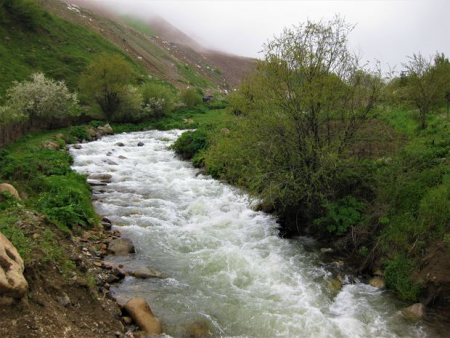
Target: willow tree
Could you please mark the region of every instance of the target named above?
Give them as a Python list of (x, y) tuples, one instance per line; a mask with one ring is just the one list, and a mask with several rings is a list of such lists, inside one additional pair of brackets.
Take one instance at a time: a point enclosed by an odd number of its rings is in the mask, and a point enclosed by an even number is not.
[(378, 71), (371, 71), (360, 63), (359, 58), (348, 49), (348, 36), (354, 27), (339, 18), (329, 21), (311, 22), (285, 30), (282, 34), (266, 44), (264, 49), (265, 57), (258, 65), (256, 72), (247, 78), (231, 99), (235, 112), (240, 112), (241, 122), (230, 135), (224, 135), (208, 152), (206, 162), (209, 167), (232, 182), (240, 184), (280, 206), (304, 204), (320, 204), (321, 200), (329, 198), (335, 190), (336, 177), (339, 173), (339, 161), (344, 158), (357, 130), (368, 120), (378, 97), (382, 83)]

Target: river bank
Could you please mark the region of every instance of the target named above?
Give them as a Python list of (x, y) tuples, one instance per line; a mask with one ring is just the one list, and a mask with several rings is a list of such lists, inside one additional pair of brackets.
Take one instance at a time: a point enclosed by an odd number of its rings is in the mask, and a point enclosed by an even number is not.
[(279, 237), (278, 226), (272, 216), (251, 209), (248, 198), (242, 192), (198, 173), (190, 164), (177, 159), (166, 149), (180, 134), (175, 131), (164, 132), (150, 131), (142, 133), (118, 135), (92, 143), (75, 152), (74, 168), (81, 173), (90, 174), (108, 173), (112, 176), (111, 183), (94, 197), (97, 210), (111, 219), (121, 230), (124, 236), (133, 240), (137, 252), (131, 259), (132, 264), (155, 267), (169, 278), (146, 281), (128, 278), (111, 290), (120, 297), (140, 296), (146, 298), (152, 309), (163, 324), (165, 332), (175, 337), (182, 336), (182, 328), (199, 320), (212, 332), (212, 336), (242, 335), (260, 337), (267, 335), (296, 336), (321, 335), (332, 332), (334, 336), (384, 336), (388, 337), (437, 336), (422, 322), (410, 322), (400, 311), (408, 305), (398, 301), (390, 294), (344, 275), (342, 288), (334, 289), (330, 286), (334, 277), (313, 240), (308, 238), (284, 239)]

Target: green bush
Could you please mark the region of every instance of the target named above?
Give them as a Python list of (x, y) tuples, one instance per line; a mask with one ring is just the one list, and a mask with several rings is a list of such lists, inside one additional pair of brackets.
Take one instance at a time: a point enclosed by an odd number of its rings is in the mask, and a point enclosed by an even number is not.
[(397, 292), (402, 299), (414, 302), (416, 301), (419, 295), (421, 283), (418, 281), (412, 281), (411, 275), (415, 268), (414, 262), (411, 260), (403, 256), (399, 256), (387, 262), (387, 264), (384, 273), (385, 275), (386, 285)]
[(45, 192), (42, 194), (37, 203), (37, 208), (51, 220), (55, 222), (61, 229), (73, 228), (76, 224), (86, 228), (96, 223), (97, 217), (93, 208), (90, 197), (90, 187), (85, 181), (85, 177), (74, 172), (71, 172), (63, 176), (53, 176), (45, 178), (44, 182), (46, 186)]
[(74, 126), (72, 127), (71, 127), (69, 132), (71, 136), (72, 136), (78, 140), (82, 141), (83, 140), (91, 140), (91, 136), (90, 136), (86, 127), (82, 126)]
[(170, 88), (164, 85), (160, 84), (153, 83), (149, 83), (144, 85), (141, 89), (144, 105), (152, 105), (152, 103), (157, 101), (160, 102), (157, 109), (152, 109), (150, 117), (158, 118), (167, 115), (173, 111), (175, 107), (175, 96)]
[(335, 202), (331, 202), (326, 205), (326, 216), (318, 218), (313, 222), (318, 226), (325, 228), (331, 233), (343, 234), (347, 232), (349, 228), (358, 224), (361, 219), (361, 213), (364, 209), (364, 204), (351, 196), (347, 196)]
[(202, 103), (202, 99), (200, 95), (195, 89), (190, 88), (183, 90), (180, 94), (180, 100), (184, 103), (186, 107), (191, 108), (199, 105)]
[(207, 132), (203, 129), (198, 129), (194, 131), (187, 131), (183, 133), (171, 147), (171, 149), (175, 150), (176, 154), (180, 155), (184, 159), (188, 160), (191, 159), (201, 151), (207, 148), (209, 144)]

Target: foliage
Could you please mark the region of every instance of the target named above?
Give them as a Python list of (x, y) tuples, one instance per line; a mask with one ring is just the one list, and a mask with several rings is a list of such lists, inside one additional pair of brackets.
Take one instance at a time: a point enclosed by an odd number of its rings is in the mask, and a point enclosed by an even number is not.
[[(80, 75), (88, 63), (93, 59), (93, 55), (100, 53), (113, 54), (117, 53), (124, 56), (129, 64), (138, 69), (142, 69), (141, 65), (136, 62), (124, 52), (100, 35), (83, 26), (71, 23), (49, 13), (41, 7), (37, 5), (35, 0), (0, 0), (0, 35), (2, 39), (0, 46), (0, 69), (2, 69), (2, 81), (0, 81), (0, 96), (4, 96), (13, 81), (22, 81), (27, 79), (32, 73), (41, 72), (56, 80), (64, 80), (71, 91), (76, 91)], [(34, 29), (30, 30), (27, 20), (5, 10), (6, 5), (11, 6), (20, 6), (23, 11), (29, 11), (29, 20), (34, 21)]]
[(208, 138), (208, 134), (205, 128), (201, 128), (194, 131), (185, 131), (170, 148), (175, 150), (176, 154), (180, 155), (184, 159), (191, 159), (201, 151), (209, 147), (209, 143)]
[(82, 140), (91, 140), (91, 137), (86, 127), (84, 126), (74, 126), (70, 128), (70, 135), (74, 137), (76, 139), (81, 141)]
[(146, 112), (143, 108), (143, 99), (141, 94), (137, 88), (131, 85), (126, 85), (123, 89), (119, 94), (119, 98), (120, 102), (118, 109), (113, 118), (114, 121), (119, 122), (139, 122), (143, 120), (146, 116)]
[(180, 94), (180, 98), (181, 102), (183, 102), (186, 107), (191, 108), (200, 105), (202, 101), (201, 97), (196, 90), (192, 88), (190, 88), (183, 90)]
[(315, 219), (314, 223), (319, 226), (326, 228), (328, 232), (336, 233), (341, 235), (346, 233), (350, 227), (357, 225), (361, 219), (361, 213), (364, 208), (364, 204), (355, 199), (353, 196), (347, 196), (335, 202), (326, 203), (326, 216)]
[(44, 183), (46, 187), (45, 191), (38, 200), (37, 205), (38, 209), (46, 215), (50, 219), (63, 229), (67, 228), (71, 228), (76, 225), (87, 227), (94, 225), (96, 221), (96, 215), (91, 203), (90, 196), (90, 189), (88, 185), (85, 181), (85, 177), (73, 172), (63, 175), (56, 175), (45, 178)]
[(436, 54), (433, 59), (427, 59), (419, 53), (410, 57), (408, 62), (402, 65), (406, 68), (406, 72), (402, 87), (404, 99), (419, 110), (420, 114), (420, 125), (423, 130), (427, 125), (427, 116), (429, 112), (444, 105), (446, 101), (445, 99), (446, 93), (450, 92), (450, 61), (442, 54)]
[(83, 73), (80, 80), (80, 88), (83, 93), (93, 101), (98, 104), (108, 121), (112, 121), (120, 109), (121, 104), (124, 104), (124, 98), (128, 96), (129, 86), (133, 75), (132, 70), (123, 58), (116, 54), (114, 55), (100, 54), (95, 60), (91, 62)]
[(387, 263), (384, 273), (385, 275), (386, 285), (396, 291), (402, 299), (414, 302), (416, 301), (419, 295), (420, 289), (420, 283), (412, 280), (411, 277), (412, 272), (414, 269), (414, 262), (407, 258), (403, 256), (398, 256)]
[(150, 117), (158, 118), (167, 115), (173, 111), (175, 107), (175, 97), (171, 89), (161, 84), (149, 83), (142, 87), (141, 91), (143, 97), (144, 105), (149, 106), (151, 110)]
[[(0, 110), (0, 121), (12, 121), (20, 119), (30, 119), (39, 118), (47, 120), (62, 118), (72, 115), (77, 114), (76, 106), (78, 102), (77, 95), (69, 92), (63, 80), (58, 82), (51, 79), (46, 78), (43, 73), (36, 73), (30, 76), (30, 81), (20, 83), (15, 81), (13, 87), (7, 91), (7, 109)], [(6, 116), (2, 115), (7, 112)]]
[(28, 30), (36, 30), (41, 24), (43, 20), (43, 16), (47, 14), (35, 1), (29, 0), (0, 0), (0, 17), (6, 22), (19, 22)]
[(27, 152), (21, 156), (16, 156), (13, 154), (8, 155), (1, 159), (0, 164), (1, 169), (0, 172), (2, 177), (8, 180), (26, 182), (29, 189), (42, 189), (40, 175), (48, 176), (53, 175), (64, 175), (70, 171), (70, 166), (73, 161), (69, 153), (56, 151), (48, 149), (40, 148), (40, 149)]
[(232, 111), (240, 112), (240, 118), (229, 134), (218, 136), (205, 153), (205, 162), (210, 173), (242, 186), (273, 204), (280, 211), (291, 206), (300, 206), (306, 213), (314, 213), (327, 200), (334, 201), (345, 183), (339, 178), (348, 165), (345, 152), (353, 140), (356, 132), (369, 118), (380, 93), (381, 81), (378, 74), (360, 66), (357, 58), (347, 49), (347, 37), (353, 28), (337, 17), (329, 22), (310, 23), (285, 30), (284, 34), (265, 45), (265, 60), (259, 63), (256, 72), (245, 80), (236, 93), (230, 98)]
[(25, 261), (29, 259), (29, 256), (32, 250), (32, 244), (29, 238), (25, 234), (23, 230), (18, 226), (14, 225), (19, 221), (19, 217), (12, 215), (2, 215), (0, 218), (0, 232), (15, 246), (18, 251), (20, 255)]

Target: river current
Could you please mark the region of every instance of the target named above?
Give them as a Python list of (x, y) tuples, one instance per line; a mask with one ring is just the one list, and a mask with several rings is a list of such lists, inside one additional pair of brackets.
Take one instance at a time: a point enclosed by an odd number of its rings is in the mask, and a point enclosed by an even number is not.
[[(277, 223), (272, 216), (253, 210), (248, 196), (239, 190), (200, 174), (188, 162), (179, 160), (168, 148), (182, 131), (151, 131), (114, 135), (83, 145), (81, 150), (72, 149), (75, 170), (83, 174), (112, 174), (112, 183), (94, 190), (96, 212), (108, 217), (123, 234), (134, 242), (137, 253), (131, 257), (110, 259), (129, 266), (150, 267), (158, 270), (168, 277), (164, 279), (136, 279), (130, 276), (112, 290), (122, 300), (135, 296), (144, 297), (163, 326), (165, 334), (181, 338), (187, 331), (201, 327), (210, 331), (213, 337), (250, 337), (261, 338), (286, 337), (434, 337), (424, 324), (409, 321), (400, 313), (405, 304), (396, 300), (390, 293), (356, 281), (345, 285), (337, 292), (330, 285), (331, 273), (321, 259), (321, 253), (314, 240), (306, 238), (284, 239), (278, 236)], [(117, 142), (125, 143), (123, 147), (115, 146)], [(138, 142), (143, 142), (145, 146), (137, 147)]]

